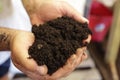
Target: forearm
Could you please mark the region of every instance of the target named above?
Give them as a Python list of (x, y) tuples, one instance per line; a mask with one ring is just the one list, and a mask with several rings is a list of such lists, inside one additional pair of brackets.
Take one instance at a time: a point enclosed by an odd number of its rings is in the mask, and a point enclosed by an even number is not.
[(4, 28), (0, 27), (0, 51), (3, 51), (10, 50), (10, 43), (13, 38), (13, 35), (14, 37), (17, 31), (12, 29)]

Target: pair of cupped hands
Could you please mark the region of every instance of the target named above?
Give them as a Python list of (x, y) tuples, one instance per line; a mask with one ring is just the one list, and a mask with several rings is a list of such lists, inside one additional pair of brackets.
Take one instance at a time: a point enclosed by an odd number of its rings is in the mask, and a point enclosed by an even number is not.
[[(15, 66), (19, 69), (29, 77), (34, 80), (57, 80), (70, 74), (83, 60), (87, 58), (87, 54), (85, 53), (86, 47), (83, 47), (76, 50), (76, 54), (74, 54), (69, 58), (64, 66), (59, 69), (54, 73), (51, 76), (47, 74), (48, 70), (46, 65), (40, 66), (38, 66), (36, 62), (32, 59), (28, 59), (29, 56), (28, 51), (29, 48), (33, 43), (35, 39), (34, 34), (30, 32), (24, 31), (19, 31), (21, 30), (17, 31), (16, 31), (13, 38), (12, 37), (11, 43), (10, 45), (12, 54), (11, 55), (12, 60)], [(32, 24), (42, 24), (46, 22), (47, 21), (54, 19), (58, 17), (65, 16), (71, 17), (78, 21), (82, 23), (87, 22), (88, 24), (88, 20), (81, 16), (79, 12), (77, 11), (71, 6), (67, 3), (63, 1), (53, 0), (52, 1), (48, 0), (49, 1), (45, 0), (44, 1), (40, 3), (39, 0), (34, 0), (37, 2), (31, 5), (31, 7), (35, 6), (33, 7), (35, 8), (30, 8), (30, 7), (25, 5), (26, 11), (27, 11), (30, 18)], [(82, 42), (87, 42), (89, 43), (91, 39), (91, 35), (89, 35), (88, 39), (87, 39)], [(23, 0), (23, 4), (25, 4), (24, 0)]]

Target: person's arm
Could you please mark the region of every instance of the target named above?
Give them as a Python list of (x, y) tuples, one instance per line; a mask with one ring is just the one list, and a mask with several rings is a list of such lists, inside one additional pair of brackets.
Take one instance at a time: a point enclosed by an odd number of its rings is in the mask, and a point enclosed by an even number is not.
[(15, 37), (15, 35), (17, 31), (18, 30), (11, 29), (0, 27), (0, 51), (9, 50), (10, 50), (10, 42), (13, 38), (14, 35)]

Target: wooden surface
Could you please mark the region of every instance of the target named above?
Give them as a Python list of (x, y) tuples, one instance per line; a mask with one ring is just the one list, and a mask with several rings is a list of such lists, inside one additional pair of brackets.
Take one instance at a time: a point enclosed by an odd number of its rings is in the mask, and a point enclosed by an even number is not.
[(101, 44), (103, 43), (92, 42), (91, 43), (88, 48), (91, 56), (95, 62), (97, 67), (99, 70), (103, 78), (102, 80), (113, 80), (111, 74), (110, 70), (108, 66), (105, 62), (104, 59), (105, 51), (103, 50)]
[(107, 49), (106, 56), (105, 60), (108, 62), (112, 62), (116, 60), (117, 55), (120, 43), (120, 0), (118, 0), (117, 4), (116, 4), (114, 12), (113, 21), (110, 31), (110, 35), (108, 41)]
[(113, 21), (110, 31), (110, 36), (109, 36), (107, 48), (106, 52), (105, 56), (106, 54), (105, 58), (105, 62), (110, 66), (110, 69), (112, 73), (113, 80), (119, 80), (119, 78), (116, 66), (116, 62), (118, 54), (120, 43), (120, 0), (117, 0), (117, 3), (115, 5), (114, 12)]
[[(107, 40), (107, 45), (106, 45), (107, 47), (104, 51), (103, 47), (105, 47), (100, 45), (105, 43), (101, 42), (103, 43), (100, 43), (92, 42), (89, 48), (90, 53), (96, 63), (96, 65), (99, 69), (101, 73), (102, 77), (103, 75), (103, 80), (120, 80), (120, 71), (119, 64), (120, 60), (119, 58), (118, 62), (116, 61), (118, 57), (118, 52), (120, 57), (120, 49), (119, 51), (120, 47), (120, 0), (117, 0), (117, 3), (115, 4), (114, 11), (113, 20), (110, 30), (109, 36)], [(117, 63), (117, 65), (115, 64)]]

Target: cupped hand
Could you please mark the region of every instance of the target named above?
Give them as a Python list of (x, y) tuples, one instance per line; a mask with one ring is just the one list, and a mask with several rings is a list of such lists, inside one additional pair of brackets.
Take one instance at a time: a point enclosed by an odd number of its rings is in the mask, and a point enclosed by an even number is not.
[(78, 21), (82, 23), (87, 22), (88, 22), (88, 20), (80, 15), (81, 14), (70, 5), (66, 2), (65, 1), (57, 0), (45, 0), (40, 3), (42, 4), (38, 4), (41, 2), (39, 0), (35, 0), (36, 4), (35, 2), (32, 6), (33, 6), (35, 7), (31, 9), (27, 8), (31, 6), (27, 6), (26, 8), (30, 17), (32, 24), (42, 24), (47, 21), (54, 19), (58, 17), (67, 16), (73, 18)]
[(11, 56), (12, 60), (15, 66), (22, 71), (28, 76), (34, 80), (45, 80), (43, 76), (44, 75), (47, 73), (47, 68), (44, 64), (43, 66), (38, 66), (36, 63), (33, 59), (29, 59), (30, 55), (29, 57), (28, 51), (29, 47), (33, 44), (34, 40), (34, 36), (31, 32), (21, 31), (17, 31), (17, 33), (15, 33), (15, 35), (11, 41), (10, 47), (11, 49), (11, 53), (12, 51)]
[[(61, 78), (62, 77), (66, 76), (72, 72), (87, 56), (88, 55), (84, 53), (86, 49), (86, 47), (81, 48), (77, 49), (76, 54), (72, 55), (67, 61), (65, 65), (59, 69), (54, 73), (51, 76), (47, 74), (47, 67), (44, 65), (39, 67), (33, 59), (29, 59), (28, 51), (29, 47), (33, 44), (34, 40), (35, 39), (33, 34), (29, 32), (21, 31), (19, 32), (18, 32), (11, 42), (12, 59), (14, 64), (18, 68), (26, 74), (31, 78), (34, 80), (57, 80)], [(29, 14), (31, 21), (32, 24), (42, 24), (50, 20), (54, 19), (58, 17), (67, 16), (73, 18), (78, 21), (82, 23), (87, 22), (88, 22), (88, 20), (81, 16), (78, 11), (77, 11), (71, 6), (65, 2), (64, 1), (52, 0), (47, 0), (49, 1), (44, 0), (41, 4), (37, 3), (31, 6), (31, 7), (34, 6), (34, 10), (31, 12)], [(88, 39), (87, 39), (84, 41), (90, 42), (91, 38), (91, 35), (89, 35)], [(39, 0), (35, 0), (33, 1), (39, 2)], [(28, 9), (27, 11), (29, 11)]]
[[(50, 20), (52, 20), (58, 17), (67, 16), (72, 18), (82, 23), (83, 23), (87, 22), (88, 24), (88, 20), (80, 15), (81, 14), (72, 7), (72, 6), (67, 3), (63, 1), (57, 0), (51, 0), (49, 1), (50, 0), (46, 1), (42, 2), (43, 3), (39, 5), (38, 2), (35, 6), (34, 11), (29, 14), (30, 16), (30, 17), (32, 24), (42, 24)], [(87, 58), (87, 54), (85, 53), (86, 47), (85, 47), (78, 49), (76, 52), (76, 54), (72, 55), (67, 61), (65, 65), (58, 70), (52, 75), (51, 76), (47, 75), (45, 76), (46, 80), (55, 80), (59, 79), (64, 76), (66, 76), (72, 72), (83, 60)], [(88, 42), (89, 43), (91, 39), (91, 36), (89, 36), (88, 39), (86, 39)]]
[[(12, 54), (11, 54), (12, 56), (11, 57), (13, 62), (16, 67), (22, 71), (28, 76), (32, 79), (35, 80), (57, 80), (61, 78), (70, 74), (87, 56), (86, 53), (84, 53), (86, 49), (86, 47), (84, 47), (77, 49), (76, 54), (74, 54), (69, 58), (64, 66), (59, 69), (54, 73), (51, 76), (47, 74), (48, 69), (47, 68), (45, 65), (41, 66), (38, 66), (36, 62), (32, 59), (29, 59), (30, 55), (29, 57), (28, 51), (29, 47), (33, 44), (34, 40), (35, 39), (33, 34), (31, 32), (21, 31), (17, 31), (16, 35), (15, 35), (11, 41), (10, 47), (11, 47)], [(85, 40), (85, 42), (87, 42), (88, 42), (88, 44), (91, 39), (91, 35), (89, 35), (88, 39)]]
[[(59, 69), (54, 73), (50, 76), (48, 75), (46, 75), (45, 80), (57, 80), (63, 77), (65, 77), (69, 75), (73, 70), (74, 72), (74, 70), (81, 62), (87, 58), (86, 49), (88, 48), (85, 46), (86, 47), (79, 48), (77, 49), (75, 54), (71, 55), (71, 56), (67, 61), (65, 65)], [(87, 39), (82, 42), (85, 42), (90, 43), (91, 38), (91, 34), (90, 36), (89, 34)]]

